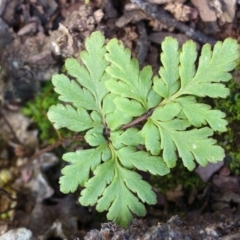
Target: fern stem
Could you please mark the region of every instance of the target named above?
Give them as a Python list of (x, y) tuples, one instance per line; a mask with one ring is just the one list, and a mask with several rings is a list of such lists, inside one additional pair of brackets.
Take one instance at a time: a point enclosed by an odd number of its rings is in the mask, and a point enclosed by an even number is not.
[(50, 145), (45, 148), (42, 149), (31, 157), (29, 161), (30, 162), (31, 162), (35, 159), (42, 155), (43, 154), (47, 152), (49, 152), (56, 148), (65, 142), (70, 140), (74, 141), (76, 140), (80, 140), (78, 141), (84, 140), (84, 137), (82, 136), (72, 136), (74, 137), (70, 137), (62, 138), (54, 143)]
[(124, 130), (133, 126), (136, 125), (136, 124), (146, 120), (149, 116), (150, 117), (153, 112), (155, 108), (151, 108), (153, 109), (148, 110), (148, 112), (141, 116), (135, 119), (129, 123), (122, 126), (121, 129)]
[(160, 104), (153, 108), (149, 110), (148, 111), (148, 112), (139, 117), (135, 119), (129, 123), (122, 126), (121, 129), (124, 130), (133, 126), (148, 119), (152, 114), (155, 109), (159, 106), (161, 106), (165, 105), (170, 102), (177, 98), (181, 95), (181, 91), (179, 89), (179, 91), (174, 94), (174, 95), (167, 99), (164, 99)]

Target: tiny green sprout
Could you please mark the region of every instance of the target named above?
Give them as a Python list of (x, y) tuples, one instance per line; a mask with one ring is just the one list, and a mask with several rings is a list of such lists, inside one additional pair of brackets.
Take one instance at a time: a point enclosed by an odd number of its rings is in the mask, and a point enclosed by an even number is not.
[(84, 134), (85, 140), (90, 146), (86, 149), (63, 154), (63, 159), (70, 164), (61, 169), (63, 175), (60, 179), (60, 188), (63, 193), (75, 192), (79, 186), (83, 187), (79, 201), (84, 206), (95, 206), (98, 211), (108, 211), (107, 218), (123, 226), (127, 226), (134, 216), (142, 216), (146, 214), (145, 204), (156, 204), (156, 195), (149, 183), (142, 179), (139, 170), (148, 172), (157, 176), (162, 176), (168, 174), (171, 168), (175, 167), (177, 159), (181, 158), (184, 166), (189, 170), (193, 170), (197, 164), (204, 166), (209, 162), (221, 161), (224, 157), (224, 151), (212, 137), (215, 131), (222, 132), (226, 131), (227, 122), (224, 113), (219, 110), (212, 109), (209, 105), (197, 102), (197, 97), (224, 98), (229, 94), (229, 89), (223, 84), (231, 79), (230, 71), (235, 68), (238, 55), (238, 48), (237, 41), (229, 38), (222, 42), (217, 42), (212, 50), (209, 44), (203, 45), (199, 59), (195, 43), (191, 40), (186, 42), (180, 50), (177, 40), (169, 36), (162, 42), (162, 51), (160, 58), (162, 64), (157, 75), (153, 76), (152, 66), (147, 66), (140, 70), (138, 60), (131, 57), (131, 50), (125, 49), (122, 42), (114, 38), (105, 45), (105, 37), (98, 31), (93, 33), (85, 41), (85, 50), (80, 53), (81, 62), (73, 58), (66, 59), (65, 65), (68, 75), (62, 74), (54, 75), (52, 81), (61, 103), (51, 106), (48, 112), (48, 118), (53, 122), (56, 129), (67, 128), (72, 131)]

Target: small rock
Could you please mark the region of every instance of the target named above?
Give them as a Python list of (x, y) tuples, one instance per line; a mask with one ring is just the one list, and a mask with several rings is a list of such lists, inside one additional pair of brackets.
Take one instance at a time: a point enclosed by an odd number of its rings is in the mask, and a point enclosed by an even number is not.
[(17, 228), (19, 229), (14, 229), (9, 231), (5, 233), (1, 236), (0, 235), (0, 240), (8, 240), (12, 239), (17, 240), (30, 240), (32, 236), (32, 232), (29, 230), (25, 228)]
[(215, 22), (217, 19), (215, 12), (211, 9), (210, 8), (207, 0), (200, 0), (202, 1), (196, 0), (191, 0), (192, 4), (198, 9), (200, 16), (202, 20), (202, 21), (207, 22)]
[(232, 192), (239, 193), (240, 191), (240, 181), (239, 177), (231, 176), (226, 176), (215, 175), (213, 178), (213, 183), (215, 187), (217, 187), (220, 192), (225, 193)]
[(205, 167), (199, 165), (195, 170), (195, 171), (200, 177), (204, 182), (207, 182), (215, 172), (219, 170), (224, 164), (224, 162), (222, 161), (220, 161), (216, 163), (210, 163)]

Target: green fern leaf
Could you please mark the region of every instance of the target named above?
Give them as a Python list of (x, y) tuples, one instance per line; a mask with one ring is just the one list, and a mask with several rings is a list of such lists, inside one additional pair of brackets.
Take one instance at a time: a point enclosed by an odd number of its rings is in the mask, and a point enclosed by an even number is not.
[(132, 117), (126, 113), (124, 113), (118, 109), (115, 109), (114, 112), (110, 113), (106, 115), (106, 121), (108, 125), (109, 129), (114, 130), (116, 130), (123, 125), (128, 123), (131, 122)]
[[(112, 79), (106, 82), (106, 86), (108, 90), (116, 94), (119, 94), (123, 97), (134, 99), (140, 103), (142, 107), (142, 109), (139, 114), (149, 109), (147, 98), (152, 85), (151, 81), (152, 75), (152, 70), (150, 66), (144, 67), (140, 72), (138, 62), (135, 58), (131, 59), (130, 51), (124, 48), (123, 44), (115, 39), (108, 42), (106, 47), (109, 52), (105, 55), (106, 59), (112, 64), (105, 70), (112, 76)], [(128, 105), (124, 105), (121, 110), (125, 108), (124, 112), (129, 110)], [(121, 107), (121, 104), (118, 104), (117, 107)], [(134, 105), (130, 109), (134, 110)]]
[(220, 97), (225, 98), (229, 94), (229, 90), (224, 85), (218, 82), (225, 82), (231, 80), (231, 74), (228, 72), (232, 70), (237, 66), (235, 60), (238, 56), (238, 46), (235, 40), (228, 38), (223, 43), (219, 42), (214, 46), (213, 51), (211, 51), (211, 47), (209, 44), (205, 44), (202, 49), (198, 67), (198, 68), (195, 74), (193, 65), (196, 58), (196, 45), (191, 42), (187, 43), (183, 48), (182, 54), (180, 60), (181, 68), (180, 66), (181, 81), (181, 85), (182, 83), (180, 94), (189, 94), (203, 97), (205, 96), (214, 97), (212, 98)]
[(100, 152), (101, 150), (101, 155), (102, 161), (106, 161), (111, 159), (112, 154), (108, 144), (106, 143), (107, 144), (103, 144), (98, 147), (99, 149)]
[(88, 90), (92, 94), (94, 98), (89, 98), (90, 104), (95, 105), (95, 109), (98, 109), (100, 113), (102, 100), (107, 93), (107, 90), (104, 83), (109, 77), (105, 70), (109, 63), (105, 60), (104, 56), (106, 52), (106, 48), (104, 45), (105, 40), (103, 36), (100, 32), (94, 32), (88, 39), (86, 42), (86, 51), (82, 51), (80, 54), (80, 57), (84, 65), (83, 66), (75, 59), (71, 58), (66, 60), (65, 65), (68, 72), (71, 76), (75, 77), (79, 84)]
[(107, 185), (111, 183), (113, 179), (114, 175), (114, 167), (115, 163), (114, 163), (113, 159), (109, 160), (110, 161), (105, 162), (97, 167), (93, 172), (95, 176), (88, 180), (85, 184), (85, 188), (86, 189), (82, 190), (81, 195), (82, 195), (79, 200), (82, 205), (85, 206), (92, 206), (97, 203), (98, 198), (101, 196)]
[(89, 143), (90, 146), (99, 146), (107, 143), (107, 142), (103, 135), (103, 129), (99, 127), (100, 128), (94, 128), (90, 130), (86, 133), (85, 138), (86, 142)]
[(132, 91), (130, 87), (125, 82), (117, 81), (117, 79), (112, 78), (112, 79), (106, 81), (106, 83), (105, 84), (108, 90), (117, 95), (119, 95), (126, 98), (136, 99), (140, 98), (137, 96), (139, 95), (136, 91)]
[(181, 81), (181, 89), (185, 89), (187, 85), (191, 82), (196, 72), (195, 65), (195, 63), (197, 58), (196, 43), (191, 40), (183, 44), (182, 50), (180, 54), (180, 59), (179, 74)]
[(111, 184), (107, 186), (103, 193), (102, 197), (98, 200), (97, 204), (96, 209), (101, 212), (107, 210), (109, 211), (107, 215), (108, 219), (116, 222), (123, 226), (127, 226), (132, 218), (132, 213), (138, 216), (143, 216), (147, 213), (145, 207), (134, 194), (135, 192), (139, 198), (144, 202), (151, 204), (156, 204), (156, 195), (152, 190), (150, 185), (146, 182), (142, 180), (140, 175), (136, 173), (116, 165), (115, 170), (115, 175), (113, 180)]
[(181, 108), (179, 104), (175, 102), (171, 102), (167, 104), (162, 106), (157, 107), (154, 111), (151, 118), (163, 121), (167, 121), (171, 120), (178, 115), (181, 110)]
[(119, 149), (126, 146), (139, 146), (139, 144), (144, 144), (144, 140), (141, 135), (138, 129), (136, 128), (129, 128), (125, 131), (121, 130), (112, 132), (109, 139), (110, 139), (115, 149)]
[(168, 37), (162, 44), (162, 48), (163, 52), (161, 54), (161, 59), (163, 66), (164, 67), (160, 67), (159, 74), (161, 77), (160, 79), (157, 77), (154, 78), (154, 90), (162, 97), (166, 99), (173, 95), (179, 88), (180, 85), (178, 80), (179, 78), (179, 74), (178, 70), (179, 60), (178, 43), (177, 40), (170, 37)]
[(179, 154), (183, 161), (184, 166), (188, 168), (189, 170), (193, 170), (195, 166), (194, 159), (202, 166), (206, 166), (208, 162), (216, 162), (222, 160), (224, 156), (224, 151), (220, 146), (215, 145), (216, 141), (208, 137), (213, 135), (213, 131), (209, 128), (195, 129), (187, 131), (181, 131), (187, 128), (188, 124), (183, 120), (176, 120), (178, 119), (166, 122), (161, 122), (159, 121), (155, 122), (159, 129), (161, 137), (161, 146), (163, 150), (163, 158), (166, 163), (169, 167), (174, 167), (177, 159), (175, 151), (177, 150)]
[[(59, 95), (60, 93), (59, 100), (60, 100), (64, 102), (70, 102), (77, 108), (79, 107), (84, 108), (88, 110), (98, 110), (97, 106), (96, 108), (95, 100), (93, 96), (90, 92), (83, 88), (83, 90), (80, 86), (76, 81), (70, 81), (68, 77), (62, 74), (53, 75), (52, 82), (55, 87), (54, 89)], [(78, 98), (75, 97), (78, 96)]]
[(202, 127), (200, 126), (205, 125), (208, 123), (211, 128), (215, 131), (223, 132), (227, 130), (226, 126), (228, 122), (224, 119), (225, 115), (224, 113), (218, 110), (211, 110), (211, 108), (208, 104), (197, 103), (195, 98), (193, 97), (183, 97), (181, 98), (176, 99), (177, 102), (181, 104), (181, 109), (191, 124), (196, 127)]
[(210, 128), (203, 128), (201, 129), (196, 129), (184, 132), (184, 134), (179, 133), (172, 135), (180, 156), (182, 158), (185, 168), (186, 166), (189, 170), (193, 170), (195, 166), (194, 159), (202, 166), (206, 166), (208, 162), (216, 163), (224, 158), (224, 150), (220, 147), (216, 145), (216, 140), (207, 137), (212, 136), (213, 132)]
[(148, 109), (150, 109), (157, 106), (161, 101), (162, 99), (159, 94), (158, 94), (152, 89), (151, 89), (148, 95), (147, 103), (148, 105)]
[(146, 123), (142, 129), (141, 131), (143, 138), (144, 136), (145, 142), (145, 146), (148, 151), (153, 155), (159, 155), (161, 150), (160, 135), (160, 134), (157, 127), (151, 120), (152, 119), (148, 119)]
[(119, 159), (123, 165), (124, 166), (128, 168), (132, 168), (134, 167), (140, 170), (145, 171), (149, 171), (151, 174), (163, 176), (169, 173), (169, 169), (166, 165), (161, 157), (151, 156), (146, 152), (142, 151), (140, 151), (136, 152), (135, 148), (129, 147), (124, 147), (117, 151), (117, 155)]
[(103, 100), (103, 111), (105, 115), (105, 119), (108, 126), (111, 130), (116, 130), (123, 125), (128, 123), (131, 122), (131, 121), (133, 117), (127, 113), (125, 112), (123, 112), (117, 108), (114, 102), (114, 101), (117, 96), (114, 94), (107, 94)]
[[(152, 189), (152, 186), (148, 183), (146, 181), (142, 180), (142, 177), (137, 173), (121, 167), (119, 172), (121, 177), (130, 191), (136, 193), (139, 198), (143, 203), (152, 204), (156, 204), (157, 201), (156, 196), (156, 195)], [(137, 212), (134, 213), (138, 214)]]
[[(63, 193), (74, 192), (75, 192), (77, 188), (80, 184), (82, 187), (87, 180), (88, 180), (90, 171), (95, 169), (97, 165), (99, 165), (101, 161), (101, 157), (102, 151), (98, 148), (95, 149), (81, 150), (75, 152), (67, 153), (63, 155), (63, 159), (68, 162), (73, 163), (70, 165), (68, 165), (62, 169), (62, 174), (65, 175), (61, 177), (59, 183), (60, 181), (60, 189)], [(86, 161), (89, 157), (92, 161)], [(80, 170), (84, 169), (84, 171)]]
[(139, 116), (146, 112), (145, 111), (145, 110), (139, 102), (134, 100), (130, 100), (126, 98), (116, 97), (114, 101), (115, 104), (117, 108), (121, 111), (126, 113), (131, 116)]
[(65, 127), (73, 131), (80, 132), (96, 126), (92, 120), (90, 116), (86, 110), (82, 108), (78, 108), (76, 111), (70, 104), (65, 106), (61, 104), (57, 104), (59, 105), (55, 105), (51, 106), (48, 112), (48, 117), (54, 124), (54, 128), (59, 129)]
[(64, 154), (62, 158), (70, 164), (61, 169), (63, 175), (60, 179), (60, 187), (62, 192), (66, 193), (76, 191), (79, 185), (83, 187), (79, 201), (83, 206), (96, 205), (97, 211), (108, 211), (107, 218), (123, 226), (127, 226), (134, 216), (143, 216), (147, 213), (144, 204), (156, 204), (156, 195), (149, 184), (143, 180), (137, 171), (142, 171), (161, 176), (169, 173), (170, 169), (176, 165), (176, 161), (181, 158), (185, 167), (192, 171), (197, 163), (204, 166), (209, 162), (216, 162), (223, 159), (225, 153), (212, 137), (215, 131), (225, 131), (227, 123), (224, 119), (225, 114), (218, 110), (212, 109), (209, 105), (197, 102), (196, 96), (225, 97), (229, 91), (221, 82), (227, 82), (232, 75), (228, 73), (236, 66), (235, 62), (238, 56), (238, 46), (235, 40), (227, 39), (223, 43), (217, 42), (212, 51), (209, 44), (203, 46), (197, 67), (195, 66), (198, 58), (196, 48), (196, 44), (192, 41), (187, 41), (180, 51), (176, 39), (168, 37), (162, 43), (162, 53), (160, 57), (162, 63), (157, 76), (153, 76), (152, 68), (147, 66), (140, 70), (137, 59), (131, 57), (130, 51), (124, 48), (123, 43), (115, 39), (111, 40), (105, 45), (104, 36), (99, 32), (94, 32), (85, 42), (86, 50), (81, 52), (80, 57), (81, 61), (71, 58), (66, 60), (66, 70), (71, 79), (62, 74), (54, 76), (52, 81), (62, 103), (51, 107), (48, 112), (48, 116), (56, 128), (66, 127), (73, 131), (83, 132), (89, 149)]

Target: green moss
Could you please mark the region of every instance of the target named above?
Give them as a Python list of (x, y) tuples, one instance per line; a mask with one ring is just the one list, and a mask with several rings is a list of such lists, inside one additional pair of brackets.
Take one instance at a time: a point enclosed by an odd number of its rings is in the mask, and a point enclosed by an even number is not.
[(230, 89), (231, 94), (228, 98), (215, 100), (214, 105), (219, 109), (225, 112), (227, 117), (226, 118), (229, 123), (227, 131), (221, 134), (218, 134), (217, 136), (219, 144), (223, 146), (225, 150), (226, 154), (225, 160), (227, 164), (228, 164), (235, 175), (239, 175), (240, 171), (240, 84), (235, 81), (232, 81), (227, 84)]
[(42, 84), (41, 92), (36, 96), (34, 100), (27, 102), (25, 106), (22, 109), (22, 113), (27, 116), (31, 118), (39, 131), (39, 137), (40, 141), (50, 144), (56, 141), (61, 135), (66, 136), (64, 137), (70, 136), (69, 131), (65, 130), (57, 131), (54, 128), (52, 124), (48, 119), (46, 113), (50, 106), (57, 103), (58, 101), (58, 95), (54, 92), (53, 87), (51, 81), (49, 81)]
[(152, 176), (151, 178), (151, 182), (153, 186), (157, 188), (160, 192), (164, 194), (167, 190), (175, 189), (178, 185), (182, 185), (184, 191), (191, 191), (192, 188), (196, 188), (200, 191), (201, 190), (205, 187), (207, 183), (203, 182), (200, 178), (196, 173), (192, 171), (188, 171), (181, 163), (182, 162), (178, 161), (177, 166), (173, 169), (171, 169), (171, 171), (168, 175), (160, 177), (158, 176)]

